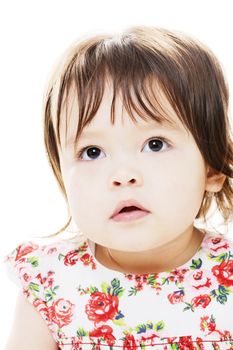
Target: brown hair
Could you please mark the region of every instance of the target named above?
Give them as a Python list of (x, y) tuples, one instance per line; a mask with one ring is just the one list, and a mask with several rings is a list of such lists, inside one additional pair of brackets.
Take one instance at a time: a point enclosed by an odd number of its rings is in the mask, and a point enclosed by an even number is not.
[[(233, 145), (230, 122), (228, 115), (228, 90), (220, 64), (211, 50), (202, 43), (182, 33), (154, 27), (141, 26), (129, 28), (119, 35), (99, 35), (81, 40), (69, 47), (59, 63), (55, 72), (50, 80), (45, 94), (44, 111), (44, 139), (49, 161), (62, 192), (67, 202), (67, 197), (61, 173), (59, 157), (59, 147), (61, 147), (59, 127), (62, 107), (66, 102), (70, 92), (71, 86), (75, 87), (79, 108), (79, 115), (77, 119), (76, 142), (85, 126), (89, 124), (94, 117), (100, 105), (103, 96), (106, 80), (110, 78), (113, 85), (113, 96), (111, 112), (111, 120), (114, 124), (114, 116), (115, 98), (120, 91), (123, 99), (123, 104), (130, 116), (134, 120), (133, 110), (142, 118), (151, 118), (161, 122), (166, 116), (161, 112), (162, 107), (155, 95), (153, 82), (157, 82), (183, 124), (192, 134), (206, 163), (215, 171), (227, 175), (221, 191), (214, 193), (205, 192), (201, 206), (196, 218), (205, 218), (214, 199), (218, 208), (223, 217), (225, 222), (233, 218)], [(71, 223), (71, 216), (68, 223), (59, 231), (55, 235), (64, 230)]]

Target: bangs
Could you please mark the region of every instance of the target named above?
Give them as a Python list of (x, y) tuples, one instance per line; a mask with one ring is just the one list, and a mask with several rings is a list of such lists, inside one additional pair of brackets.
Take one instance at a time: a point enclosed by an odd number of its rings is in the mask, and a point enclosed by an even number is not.
[(60, 131), (61, 117), (66, 118), (65, 123), (66, 127), (65, 136), (67, 133), (67, 120), (71, 94), (77, 98), (78, 104), (77, 126), (75, 134), (75, 144), (77, 143), (82, 131), (94, 118), (100, 106), (106, 86), (110, 83), (113, 93), (111, 104), (110, 120), (113, 125), (115, 121), (115, 105), (117, 96), (121, 98), (123, 107), (129, 115), (132, 121), (136, 123), (135, 113), (140, 118), (146, 121), (153, 120), (159, 123), (164, 123), (173, 124), (172, 120), (168, 116), (161, 102), (161, 92), (163, 93), (175, 112), (185, 125), (184, 114), (184, 110), (182, 106), (179, 91), (181, 87), (180, 78), (177, 82), (177, 63), (174, 58), (162, 57), (160, 52), (152, 51), (151, 49), (141, 49), (137, 44), (132, 42), (132, 38), (125, 36), (120, 41), (107, 38), (99, 40), (95, 39), (93, 43), (86, 44), (86, 51), (77, 50), (65, 69), (60, 81), (59, 92), (56, 109), (56, 131), (58, 143), (61, 147)]

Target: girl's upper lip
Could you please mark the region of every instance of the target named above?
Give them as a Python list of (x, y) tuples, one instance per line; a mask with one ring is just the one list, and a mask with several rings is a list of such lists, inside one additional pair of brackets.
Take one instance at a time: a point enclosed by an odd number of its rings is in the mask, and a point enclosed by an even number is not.
[(135, 206), (136, 207), (144, 211), (149, 212), (150, 212), (149, 210), (143, 207), (140, 203), (133, 199), (128, 199), (130, 200), (127, 200), (119, 202), (115, 209), (110, 218), (114, 217), (116, 215), (125, 207)]

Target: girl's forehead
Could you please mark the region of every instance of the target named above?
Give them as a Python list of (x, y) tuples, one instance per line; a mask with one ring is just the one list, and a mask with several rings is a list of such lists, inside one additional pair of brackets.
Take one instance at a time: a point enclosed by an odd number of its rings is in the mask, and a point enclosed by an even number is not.
[[(112, 85), (108, 83), (106, 85), (100, 105), (98, 109), (90, 122), (85, 125), (80, 136), (85, 134), (89, 131), (101, 130), (105, 130), (112, 127), (117, 128), (123, 127), (132, 129), (133, 127), (142, 128), (156, 125), (161, 128), (161, 127), (169, 129), (184, 130), (183, 124), (179, 118), (163, 92), (158, 86), (155, 86), (155, 95), (151, 97), (150, 102), (153, 104), (155, 112), (159, 118), (157, 120), (144, 112), (143, 117), (135, 112), (133, 113), (134, 119), (130, 116), (123, 103), (123, 97), (120, 92), (116, 95), (115, 100), (114, 120), (111, 120), (111, 110), (113, 98), (113, 90)], [(60, 118), (60, 133), (62, 144), (67, 138), (67, 143), (75, 138), (78, 122), (79, 124), (79, 103), (75, 89), (71, 89), (65, 102), (62, 106)], [(148, 102), (144, 99), (144, 103), (151, 109)], [(136, 99), (134, 104), (137, 104)]]

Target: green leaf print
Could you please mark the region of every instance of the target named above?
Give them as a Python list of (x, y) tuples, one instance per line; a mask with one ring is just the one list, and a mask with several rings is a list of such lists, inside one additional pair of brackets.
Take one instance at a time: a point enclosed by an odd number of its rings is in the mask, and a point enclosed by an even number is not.
[(200, 258), (196, 260), (194, 258), (192, 261), (192, 265), (190, 265), (190, 268), (191, 270), (200, 269), (200, 268), (202, 265), (202, 261)]
[(53, 287), (55, 288), (46, 289), (45, 294), (46, 300), (49, 301), (53, 300), (56, 295), (56, 292), (55, 291), (60, 287), (58, 286)]
[(169, 284), (169, 282), (168, 278), (163, 277), (162, 280), (162, 285), (167, 284)]
[(145, 324), (140, 324), (135, 327), (135, 332), (136, 330), (137, 334), (144, 333), (146, 333), (146, 331), (152, 329), (156, 331), (162, 331), (160, 330), (164, 329), (165, 325), (163, 321), (162, 320), (160, 321), (155, 324), (154, 324), (150, 321), (149, 321)]
[(194, 310), (192, 304), (185, 302), (184, 304), (188, 305), (182, 310), (185, 311), (190, 310), (194, 312)]
[(65, 255), (60, 253), (58, 256), (58, 260), (61, 261), (65, 256)]
[(113, 289), (112, 294), (113, 295), (120, 297), (123, 295), (124, 291), (125, 290), (121, 287), (119, 288)]
[(217, 292), (216, 294), (217, 290), (213, 290), (210, 292), (210, 296), (213, 296), (215, 298), (217, 296)]
[(159, 331), (163, 329), (164, 329), (165, 325), (163, 321), (159, 321), (158, 323), (154, 325), (153, 329), (157, 331)]
[(148, 276), (150, 277), (147, 278), (148, 283), (153, 286), (156, 282), (155, 276), (152, 274)]
[(108, 283), (104, 282), (101, 283), (101, 288), (102, 292), (106, 294), (109, 293), (110, 295), (117, 296), (120, 298), (123, 294), (125, 290), (124, 288), (120, 287), (120, 281), (117, 279), (115, 279), (111, 281), (111, 287)]
[(39, 289), (39, 284), (32, 282), (30, 282), (29, 285), (29, 289), (33, 291), (39, 292), (40, 288)]
[(160, 284), (156, 279), (154, 274), (151, 274), (148, 278), (147, 280), (149, 285), (150, 285), (155, 288), (159, 287), (160, 285)]
[(116, 321), (117, 320), (122, 318), (125, 317), (122, 313), (120, 309), (118, 313), (115, 317)]
[(136, 296), (138, 292), (138, 291), (135, 287), (131, 287), (129, 291), (129, 295), (128, 296), (136, 295), (134, 296)]
[(120, 282), (119, 279), (115, 278), (111, 281), (112, 288), (113, 287), (114, 288), (118, 288), (120, 286)]
[(173, 343), (171, 344), (170, 345), (171, 349), (174, 350), (179, 350), (179, 345), (177, 343)]
[(123, 295), (125, 291), (125, 289), (121, 288), (122, 289), (118, 292), (118, 296), (120, 299)]
[(227, 301), (227, 294), (228, 296), (231, 292), (230, 289), (222, 285), (219, 285), (218, 289), (212, 290), (210, 293), (211, 296), (217, 299), (215, 300), (221, 304), (225, 304)]
[(120, 320), (112, 320), (113, 324), (114, 324), (121, 327), (124, 326), (128, 325), (123, 321), (125, 320), (122, 319), (118, 319)]
[(137, 333), (137, 334), (144, 333), (145, 333), (147, 328), (146, 325), (147, 324), (140, 324), (136, 326), (135, 329)]
[(231, 289), (224, 287), (226, 286), (221, 285), (220, 284), (218, 289), (220, 294), (227, 295), (229, 295), (231, 291), (229, 290)]
[(27, 258), (27, 262), (31, 264), (33, 267), (37, 267), (39, 265), (38, 258), (34, 256), (32, 257)]
[(102, 282), (101, 285), (101, 291), (105, 294), (109, 293), (108, 292), (109, 284), (105, 282)]
[(83, 328), (79, 328), (76, 333), (78, 337), (79, 336), (88, 336), (89, 335), (87, 331), (86, 332)]
[(146, 327), (148, 330), (153, 329), (153, 323), (150, 321), (148, 321), (146, 325)]
[(214, 261), (222, 263), (221, 262), (228, 260), (228, 253), (223, 253), (217, 256), (214, 255), (210, 253), (210, 254), (207, 255), (208, 258)]
[(90, 294), (92, 294), (99, 291), (98, 288), (94, 287), (95, 286), (90, 286), (90, 287), (89, 291), (90, 289)]
[(218, 295), (216, 299), (219, 303), (224, 304), (227, 302), (227, 296), (225, 295)]
[(212, 314), (211, 313), (210, 322), (215, 323), (216, 323), (216, 320)]
[[(123, 330), (123, 334), (125, 335), (132, 334), (134, 332), (134, 328), (130, 327), (126, 328), (128, 329)], [(126, 338), (124, 337), (122, 338), (120, 338), (120, 340), (124, 340)]]

